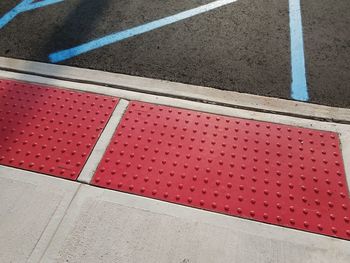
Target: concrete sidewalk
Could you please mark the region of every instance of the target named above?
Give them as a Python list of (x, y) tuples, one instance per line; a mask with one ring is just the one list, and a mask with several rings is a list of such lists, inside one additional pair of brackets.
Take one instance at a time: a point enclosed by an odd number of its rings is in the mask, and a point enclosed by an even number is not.
[[(234, 108), (193, 101), (195, 94), (191, 93), (192, 101), (185, 99), (186, 93), (182, 91), (183, 99), (162, 95), (149, 94), (128, 90), (42, 77), (14, 72), (0, 71), (0, 78), (14, 79), (82, 91), (114, 96), (122, 99), (119, 103), (76, 182), (0, 165), (0, 262), (182, 262), (298, 262), (350, 262), (350, 242), (345, 240), (268, 224), (193, 208), (129, 194), (105, 189), (89, 185), (91, 179), (130, 100), (135, 100), (217, 114), (334, 132), (339, 133), (347, 183), (350, 175), (350, 126), (341, 122), (347, 123), (347, 111), (342, 109), (343, 115), (334, 122), (330, 121), (339, 109), (321, 107), (321, 113), (326, 120), (317, 120), (318, 116), (295, 117), (317, 109), (317, 105), (294, 103), (283, 109), (285, 115)], [(259, 106), (256, 100), (251, 100), (251, 105)], [(139, 78), (133, 85), (140, 85)]]
[(218, 214), (118, 192), (98, 188), (87, 185), (5, 167), (0, 167), (0, 179), (1, 193), (0, 212), (2, 216), (0, 228), (0, 262), (7, 262), (177, 262), (311, 262), (350, 262), (350, 242), (337, 239)]

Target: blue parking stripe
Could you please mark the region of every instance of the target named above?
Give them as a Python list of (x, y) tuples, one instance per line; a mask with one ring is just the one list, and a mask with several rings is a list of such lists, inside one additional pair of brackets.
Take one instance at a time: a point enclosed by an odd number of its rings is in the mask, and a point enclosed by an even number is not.
[(291, 93), (291, 97), (296, 100), (303, 101), (307, 101), (309, 100), (307, 83), (306, 78), (305, 60), (304, 49), (303, 33), (301, 13), (300, 4), (300, 0), (289, 0), (290, 31), (291, 53), (291, 68), (292, 74)]
[(56, 52), (49, 55), (49, 60), (53, 63), (55, 63), (63, 61), (82, 54), (102, 47), (114, 43), (124, 40), (128, 38), (142, 34), (174, 23), (209, 11), (217, 8), (238, 1), (236, 0), (220, 0), (207, 4), (170, 16), (154, 21), (119, 32), (111, 34), (101, 38), (88, 42), (72, 48)]
[(43, 7), (54, 4), (64, 1), (65, 0), (41, 0), (43, 1), (32, 3), (35, 1), (33, 0), (24, 0), (21, 2), (11, 10), (0, 18), (0, 29), (4, 27), (6, 25), (12, 20), (19, 14), (28, 11)]

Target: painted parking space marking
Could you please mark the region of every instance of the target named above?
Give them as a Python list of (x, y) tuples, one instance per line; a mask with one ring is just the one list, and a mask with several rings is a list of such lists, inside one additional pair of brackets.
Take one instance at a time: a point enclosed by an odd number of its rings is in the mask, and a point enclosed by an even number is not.
[[(88, 42), (75, 47), (53, 53), (49, 55), (49, 60), (53, 63), (57, 63), (96, 49), (148, 32), (177, 22), (231, 3), (235, 2), (237, 0), (220, 0), (170, 16), (135, 27), (115, 33)], [(296, 100), (305, 101), (309, 100), (307, 89), (305, 66), (304, 49), (301, 14), (300, 9), (300, 0), (289, 0), (290, 28), (291, 56), (291, 69), (292, 73), (291, 92), (291, 97)]]
[(71, 58), (96, 49), (100, 48), (104, 46), (124, 40), (131, 37), (139, 35), (174, 23), (197, 15), (207, 12), (220, 7), (238, 1), (236, 0), (218, 0), (205, 5), (200, 6), (195, 8), (184, 11), (174, 15), (170, 16), (157, 20), (138, 26), (122, 31), (111, 34), (106, 36), (86, 43), (72, 48), (56, 52), (49, 55), (49, 60), (53, 63), (57, 63)]
[(34, 2), (34, 0), (24, 0), (21, 2), (11, 10), (3, 16), (0, 19), (0, 29), (4, 27), (6, 25), (18, 15), (24, 12), (33, 10), (50, 5), (62, 2), (65, 0), (43, 0), (39, 2)]
[(291, 53), (291, 73), (292, 77), (291, 90), (291, 97), (296, 100), (305, 101), (309, 100), (306, 78), (305, 61), (303, 36), (302, 21), (301, 13), (300, 0), (289, 0), (290, 31)]
[[(124, 30), (107, 35), (90, 41), (77, 46), (52, 53), (48, 56), (50, 62), (55, 63), (61, 62), (102, 47), (128, 39), (132, 37), (140, 35), (192, 17), (232, 3), (238, 0), (218, 0), (213, 2), (166, 17)], [(294, 100), (305, 101), (309, 100), (305, 63), (303, 33), (300, 0), (289, 0), (289, 16), (290, 38), (290, 61), (291, 72), (290, 95)], [(33, 0), (23, 0), (11, 10), (0, 18), (0, 29), (5, 26), (19, 14), (57, 3), (63, 2), (65, 0), (44, 0), (37, 2)]]

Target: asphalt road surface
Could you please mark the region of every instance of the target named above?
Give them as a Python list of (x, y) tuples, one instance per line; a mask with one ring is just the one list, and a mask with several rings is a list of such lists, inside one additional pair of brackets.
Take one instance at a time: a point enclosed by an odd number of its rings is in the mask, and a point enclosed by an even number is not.
[[(66, 0), (36, 9), (20, 13), (0, 29), (0, 56), (52, 63), (49, 56), (61, 50), (66, 50), (127, 29), (135, 29), (131, 32), (126, 32), (123, 39), (106, 45), (96, 44), (93, 50), (56, 62), (60, 64), (174, 81), (272, 97), (292, 99), (291, 86), (292, 81), (291, 54), (293, 50), (291, 44), (290, 15), (289, 0), (238, 0), (155, 29), (132, 36), (125, 37), (127, 33), (136, 33), (135, 27), (205, 5), (215, 0), (207, 0)], [(307, 87), (309, 102), (340, 107), (350, 107), (350, 32), (349, 28), (350, 0), (301, 0), (301, 11), (304, 46)], [(17, 6), (22, 0), (1, 0), (0, 5), (0, 18)]]

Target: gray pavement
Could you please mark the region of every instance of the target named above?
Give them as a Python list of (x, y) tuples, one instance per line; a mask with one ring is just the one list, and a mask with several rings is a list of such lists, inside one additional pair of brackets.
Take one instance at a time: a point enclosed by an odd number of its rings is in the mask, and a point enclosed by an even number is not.
[(311, 98), (320, 98), (330, 101), (338, 101), (339, 106), (350, 107), (350, 32), (349, 28), (350, 6), (350, 1), (346, 0), (329, 1), (325, 0), (304, 0), (302, 3), (302, 13), (304, 24), (304, 32), (306, 64)]
[[(291, 99), (290, 86), (291, 81), (289, 13), (288, 0), (238, 0), (238, 1), (200, 15), (95, 50), (61, 62), (62, 64), (167, 80), (273, 97)], [(79, 0), (67, 0), (60, 3), (20, 14), (0, 30), (0, 56), (45, 62), (49, 62), (48, 55), (54, 52), (70, 48), (97, 38), (187, 10), (213, 1), (207, 0), (185, 1), (186, 0), (150, 1), (103, 0), (99, 1)], [(310, 98), (310, 102), (341, 107), (350, 107), (350, 44), (350, 32), (347, 27), (350, 5), (349, 1), (301, 0), (304, 30), (306, 67)], [(0, 15), (5, 14), (20, 1), (13, 0), (0, 2)]]
[(347, 241), (237, 218), (114, 191), (107, 190), (47, 176), (0, 166), (0, 184), (1, 190), (0, 213), (2, 218), (0, 226), (0, 262), (143, 262), (147, 263), (164, 262), (176, 263), (237, 262), (270, 262), (274, 263), (323, 262), (350, 262), (350, 243)]
[(0, 166), (0, 213), (1, 217), (0, 228), (0, 262), (39, 262), (51, 239), (63, 217), (79, 186), (78, 183), (71, 182), (33, 173)]

